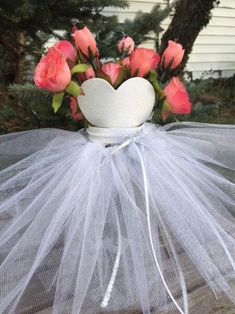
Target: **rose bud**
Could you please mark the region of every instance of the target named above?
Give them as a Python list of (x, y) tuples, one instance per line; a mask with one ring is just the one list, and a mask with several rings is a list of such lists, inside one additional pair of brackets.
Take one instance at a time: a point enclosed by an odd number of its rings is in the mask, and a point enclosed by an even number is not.
[(75, 49), (72, 44), (68, 41), (66, 40), (62, 40), (55, 44), (53, 47), (58, 49), (59, 50), (63, 53), (66, 60), (69, 61), (70, 64), (69, 65), (73, 66), (75, 63), (76, 58), (77, 54)]
[(134, 50), (135, 44), (135, 43), (131, 37), (123, 37), (121, 41), (119, 41), (118, 46), (117, 44), (119, 52), (127, 52), (129, 54)]
[(115, 63), (107, 63), (102, 65), (101, 70), (105, 75), (109, 76), (110, 79), (112, 84), (114, 85), (118, 78), (122, 69), (122, 65)]
[(168, 46), (164, 52), (162, 58), (162, 65), (164, 68), (168, 68), (170, 65), (170, 69), (175, 69), (181, 62), (184, 56), (185, 51), (182, 46), (182, 45), (170, 40), (169, 42), (168, 40)]
[(130, 70), (131, 76), (138, 76), (143, 77), (147, 75), (150, 71), (152, 69), (156, 69), (157, 66), (160, 61), (160, 57), (156, 52), (155, 50), (146, 48), (137, 48), (131, 53), (130, 58)]
[(131, 58), (128, 57), (124, 58), (122, 61), (121, 59), (121, 64), (125, 66), (129, 67), (130, 63), (130, 59)]
[(90, 67), (87, 71), (83, 73), (79, 73), (78, 76), (78, 80), (82, 82), (84, 82), (86, 80), (93, 78), (95, 78), (95, 73), (92, 67)]
[(62, 52), (55, 48), (51, 48), (46, 55), (42, 57), (40, 61), (35, 70), (34, 77), (34, 81), (37, 86), (41, 89), (45, 89), (52, 92), (59, 92), (64, 90), (71, 81), (71, 73), (68, 65)]
[(83, 29), (75, 31), (72, 36), (74, 37), (75, 43), (78, 49), (88, 58), (90, 57), (90, 53), (92, 53), (93, 56), (97, 56), (98, 52), (96, 42), (92, 34), (88, 28), (86, 27), (83, 28)]
[(78, 107), (77, 98), (75, 97), (70, 97), (70, 107), (71, 115), (74, 121), (75, 119), (75, 121), (82, 120), (83, 118), (83, 114), (82, 112), (78, 112)]
[(180, 80), (176, 77), (173, 77), (169, 83), (165, 88), (163, 91), (169, 105), (166, 109), (165, 107), (163, 110), (163, 118), (166, 119), (171, 113), (176, 114), (189, 114), (191, 111), (192, 105), (190, 101), (189, 96), (184, 86)]

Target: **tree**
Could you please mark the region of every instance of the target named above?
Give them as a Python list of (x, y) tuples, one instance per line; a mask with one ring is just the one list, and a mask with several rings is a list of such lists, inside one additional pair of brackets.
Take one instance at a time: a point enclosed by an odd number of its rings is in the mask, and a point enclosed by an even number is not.
[(3, 74), (2, 78), (6, 85), (13, 82), (20, 83), (24, 82), (24, 73), (26, 60), (27, 56), (32, 55), (36, 56), (41, 55), (44, 41), (50, 36), (55, 35), (55, 30), (65, 30), (70, 31), (72, 21), (77, 21), (78, 25), (96, 25), (100, 18), (106, 24), (113, 21), (113, 17), (101, 17), (102, 9), (107, 6), (113, 6), (123, 8), (127, 7), (127, 0), (85, 0), (63, 0), (59, 1), (51, 0), (16, 0), (12, 1), (6, 0), (0, 0), (0, 18), (1, 22), (0, 43), (0, 52), (6, 66), (2, 68)]
[[(24, 10), (21, 6), (20, 13), (14, 5), (5, 5), (5, 13), (0, 13), (5, 16), (8, 9), (8, 17), (5, 23), (5, 29), (8, 30), (8, 34), (0, 35), (5, 44), (6, 58), (9, 62), (4, 61), (2, 65), (5, 72), (5, 84), (15, 82), (22, 82), (27, 62), (26, 56), (32, 55), (35, 59), (39, 59), (42, 52), (43, 43), (47, 41), (50, 36), (55, 35), (55, 30), (67, 30), (67, 36), (69, 39), (71, 32), (71, 24), (74, 23), (78, 28), (82, 27), (86, 24), (96, 34), (96, 38), (100, 51), (101, 57), (117, 57), (117, 42), (125, 34), (133, 37), (136, 43), (139, 44), (146, 40), (155, 38), (161, 30), (160, 23), (170, 12), (171, 7), (161, 10), (159, 5), (154, 6), (150, 13), (145, 13), (139, 12), (133, 21), (128, 20), (123, 23), (119, 23), (117, 16), (107, 17), (103, 14), (102, 10), (105, 5), (115, 5), (121, 7), (125, 7), (127, 1), (81, 1), (77, 0), (72, 2), (82, 3), (76, 13), (75, 10), (60, 13), (50, 9), (48, 3), (52, 3), (53, 1), (39, 3), (44, 6), (45, 14), (41, 14), (40, 11), (36, 14), (37, 2), (33, 10), (29, 5), (29, 3), (33, 4), (32, 0), (27, 2)], [(72, 129), (77, 126), (72, 121), (68, 110), (69, 106), (65, 104), (58, 114), (54, 115), (50, 107), (51, 100), (50, 96), (37, 90), (31, 85), (27, 83), (23, 85), (19, 84), (10, 87), (10, 97), (1, 108), (0, 123), (3, 127), (2, 132), (42, 126), (59, 126)], [(24, 36), (25, 42), (21, 47), (24, 53), (21, 56), (20, 68), (19, 65), (19, 58), (14, 55), (19, 53), (19, 44), (15, 42), (15, 33), (19, 31), (18, 27), (20, 27), (21, 32)], [(10, 30), (9, 24), (11, 19), (14, 21), (13, 15), (19, 15), (19, 20), (14, 22), (14, 28)], [(14, 101), (8, 102), (15, 95), (19, 102)], [(33, 21), (35, 16), (41, 15), (39, 20)], [(26, 28), (30, 23), (34, 24), (32, 28)], [(64, 7), (60, 4), (64, 9), (69, 1), (65, 2)], [(28, 15), (28, 22), (23, 22)], [(7, 73), (14, 73), (6, 75), (7, 69), (11, 69)], [(9, 6), (13, 9), (9, 13)], [(18, 4), (23, 2), (18, 0)], [(14, 43), (10, 47), (9, 43)], [(7, 63), (10, 67), (5, 67)], [(9, 39), (11, 35), (13, 39)], [(51, 12), (48, 13), (49, 8)]]
[(9, 84), (16, 83), (21, 84), (25, 82), (26, 76), (26, 71), (29, 65), (32, 71), (44, 50), (44, 43), (52, 36), (59, 38), (58, 31), (62, 30), (67, 32), (70, 36), (72, 23), (76, 23), (78, 27), (82, 27), (87, 24), (92, 30), (101, 23), (104, 29), (110, 25), (114, 26), (117, 21), (117, 17), (106, 17), (102, 16), (102, 11), (104, 7), (109, 6), (124, 8), (128, 5), (126, 0), (63, 0), (59, 1), (51, 0), (16, 0), (12, 1), (6, 0), (0, 0), (0, 17), (1, 21), (0, 44), (0, 99), (1, 103), (0, 114), (0, 132), (7, 132), (36, 127), (40, 125), (45, 126), (60, 126), (65, 125), (68, 129), (73, 123), (66, 113), (56, 116), (51, 113), (49, 103), (50, 103), (49, 96), (40, 95), (32, 88), (26, 85), (22, 92), (8, 90)]
[(169, 15), (173, 7), (174, 6), (169, 4), (162, 10), (160, 4), (155, 4), (149, 13), (145, 13), (140, 11), (138, 12), (133, 20), (127, 19), (122, 23), (117, 23), (114, 25), (108, 28), (106, 26), (105, 28), (100, 25), (96, 28), (97, 32), (97, 36), (96, 37), (99, 44), (101, 55), (104, 57), (117, 57), (117, 51), (116, 46), (118, 41), (125, 35), (132, 37), (137, 46), (146, 41), (151, 40), (156, 42), (156, 49), (158, 49), (158, 41), (155, 40), (159, 38), (159, 35), (162, 30), (161, 26), (161, 22)]
[(181, 0), (176, 3), (175, 12), (171, 22), (168, 28), (164, 34), (161, 43), (160, 51), (162, 54), (168, 44), (168, 40), (173, 40), (178, 42), (182, 44), (185, 49), (185, 55), (183, 61), (181, 65), (177, 70), (176, 74), (182, 72), (186, 65), (190, 54), (193, 48), (194, 43), (201, 30), (208, 24), (211, 18), (211, 13), (212, 9), (219, 4), (218, 0)]

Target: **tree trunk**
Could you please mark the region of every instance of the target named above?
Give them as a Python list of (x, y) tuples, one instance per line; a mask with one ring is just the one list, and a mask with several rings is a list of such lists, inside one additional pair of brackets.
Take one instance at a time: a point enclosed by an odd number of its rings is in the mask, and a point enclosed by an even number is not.
[(25, 36), (24, 32), (15, 32), (17, 33), (12, 33), (10, 37), (6, 34), (0, 34), (0, 44), (2, 47), (4, 51), (5, 56), (7, 60), (11, 65), (11, 69), (6, 78), (5, 84), (7, 85), (10, 83), (23, 83), (24, 79), (25, 65), (26, 52), (25, 41)]
[(160, 49), (161, 54), (166, 48), (168, 44), (168, 40), (173, 40), (179, 43), (184, 47), (185, 51), (185, 55), (181, 65), (175, 72), (175, 74), (180, 74), (184, 69), (187, 63), (188, 59), (193, 47), (195, 41), (201, 30), (209, 23), (211, 16), (211, 11), (215, 6), (219, 4), (219, 0), (181, 0), (176, 6), (175, 13), (171, 22), (168, 28), (164, 34), (162, 38)]
[(14, 78), (15, 83), (19, 83), (19, 84), (23, 83), (24, 79), (25, 63), (26, 54), (25, 47), (25, 36), (23, 32), (18, 32), (16, 33), (16, 37), (17, 47), (18, 47), (16, 56), (15, 61), (15, 80)]

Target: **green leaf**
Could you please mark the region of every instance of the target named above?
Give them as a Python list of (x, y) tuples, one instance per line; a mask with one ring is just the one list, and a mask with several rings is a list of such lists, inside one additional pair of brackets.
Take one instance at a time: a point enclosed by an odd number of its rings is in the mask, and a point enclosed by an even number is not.
[(172, 110), (170, 104), (165, 100), (162, 105), (162, 109), (161, 114), (163, 121), (167, 121), (166, 120), (168, 117), (169, 116), (172, 114)]
[(73, 75), (73, 74), (86, 72), (91, 66), (92, 65), (86, 64), (78, 64), (74, 66), (71, 70), (71, 74)]
[(54, 110), (54, 113), (56, 113), (59, 109), (61, 107), (64, 96), (65, 93), (63, 92), (58, 92), (60, 93), (55, 93), (53, 96), (52, 102), (52, 106)]
[(78, 84), (73, 81), (72, 80), (66, 88), (66, 92), (71, 95), (74, 96), (78, 96), (82, 93), (82, 89), (81, 88)]
[(160, 100), (161, 98), (165, 98), (165, 96), (162, 89), (159, 84), (158, 80), (157, 79), (157, 75), (156, 71), (152, 70), (151, 70), (149, 74), (149, 80), (152, 85), (153, 85), (155, 92), (160, 96)]
[(152, 81), (157, 81), (158, 76), (156, 71), (155, 70), (151, 70), (149, 73), (149, 79)]

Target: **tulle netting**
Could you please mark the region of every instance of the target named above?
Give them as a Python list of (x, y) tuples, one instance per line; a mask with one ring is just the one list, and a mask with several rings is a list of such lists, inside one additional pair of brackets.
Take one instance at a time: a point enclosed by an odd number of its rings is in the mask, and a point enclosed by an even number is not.
[(1, 136), (0, 141), (0, 231), (0, 314), (20, 313), (25, 308), (32, 314), (48, 306), (52, 313), (109, 313), (113, 311), (137, 311), (144, 313), (174, 309), (177, 304), (182, 313), (188, 313), (190, 305), (187, 296), (192, 284), (187, 271), (188, 267), (196, 268), (199, 274), (215, 294), (223, 292), (235, 303), (235, 293), (233, 286), (235, 276), (235, 171), (235, 127), (188, 123), (178, 123), (162, 127), (146, 124), (141, 132), (122, 145), (105, 146), (88, 140), (85, 132), (72, 132), (53, 129), (46, 129)]

